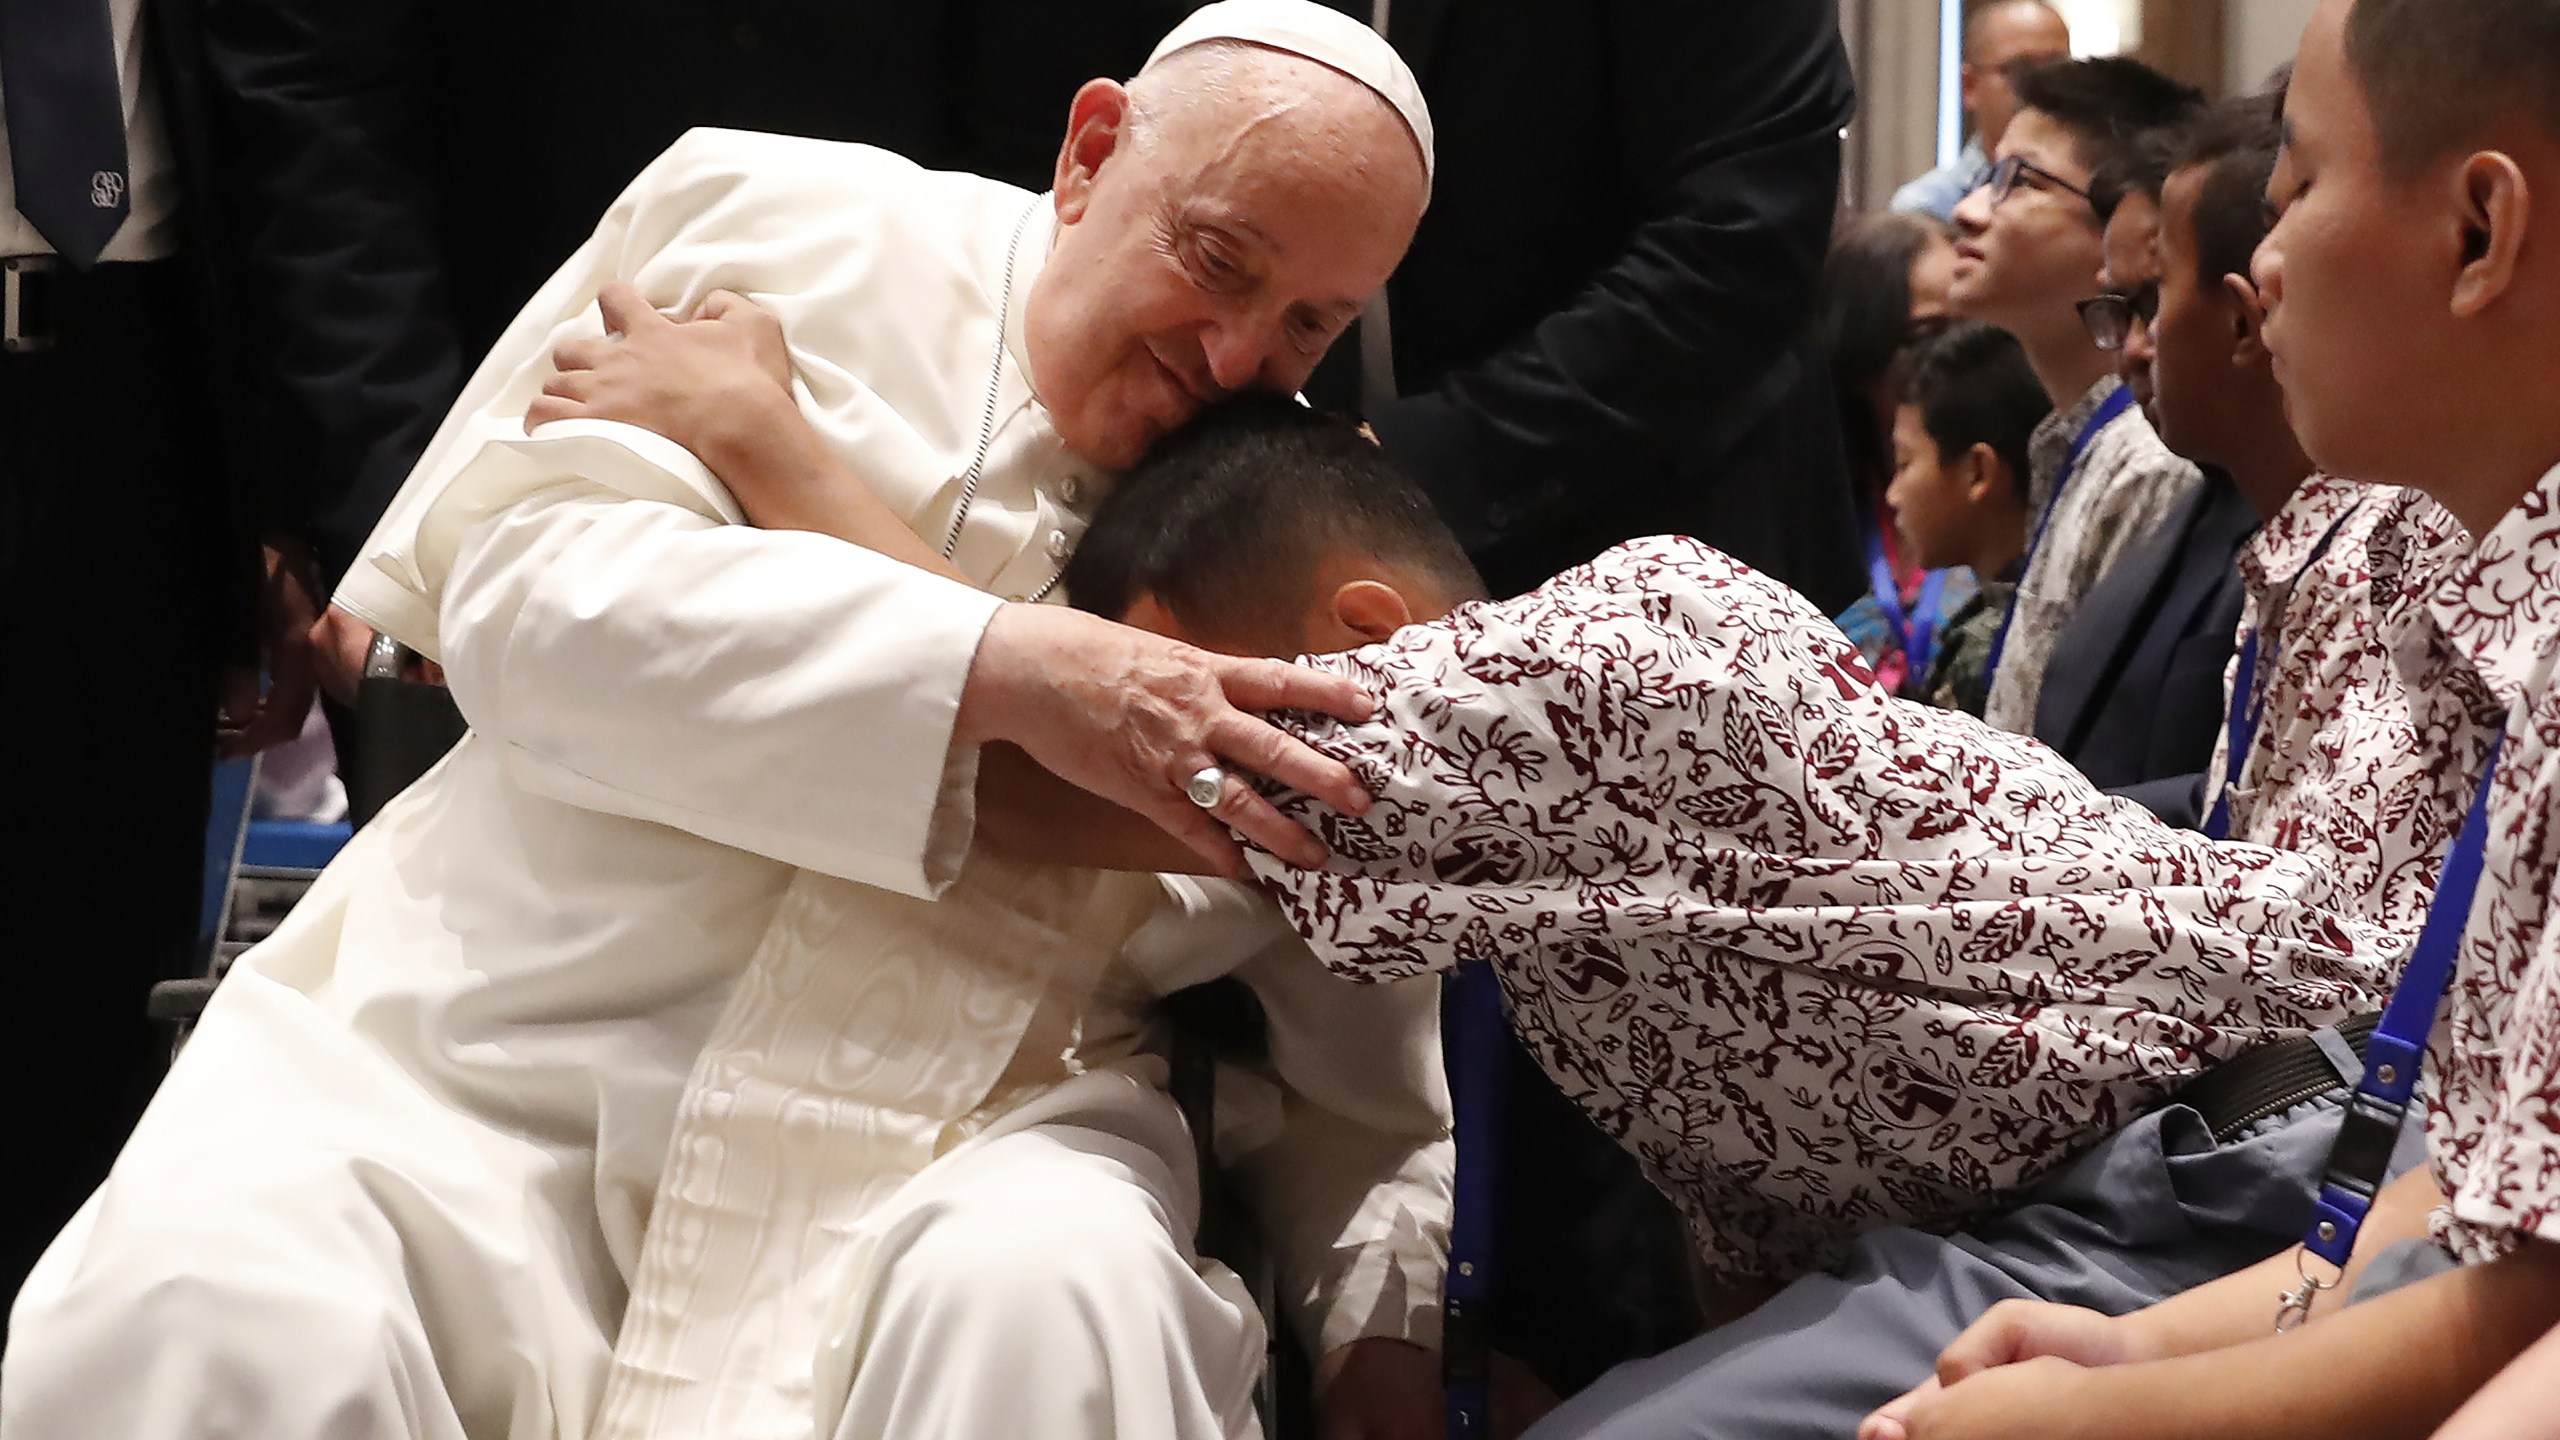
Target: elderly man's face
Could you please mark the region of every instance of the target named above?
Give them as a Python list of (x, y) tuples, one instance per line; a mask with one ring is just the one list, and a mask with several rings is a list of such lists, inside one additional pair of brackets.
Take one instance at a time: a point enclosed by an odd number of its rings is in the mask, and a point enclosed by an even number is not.
[(1391, 110), (1349, 79), (1325, 70), (1305, 92), (1275, 103), (1203, 102), (1139, 120), (1123, 87), (1097, 80), (1077, 96), (1055, 194), (1061, 230), (1025, 310), (1034, 385), (1070, 451), (1106, 469), (1133, 465), (1154, 441), (1224, 393), (1249, 388), (1293, 392), (1384, 281), (1409, 245), (1425, 196), (1419, 152)]

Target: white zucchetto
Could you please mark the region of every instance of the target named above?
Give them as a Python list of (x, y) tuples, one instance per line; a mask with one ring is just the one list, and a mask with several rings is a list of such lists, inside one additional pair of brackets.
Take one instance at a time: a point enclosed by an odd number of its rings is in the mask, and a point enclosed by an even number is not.
[(1432, 129), (1428, 111), (1415, 76), (1383, 36), (1356, 19), (1311, 0), (1217, 0), (1192, 13), (1164, 38), (1146, 61), (1149, 69), (1177, 52), (1205, 43), (1236, 40), (1311, 59), (1354, 79), (1380, 96), (1398, 113), (1418, 145), (1428, 182), (1435, 174)]

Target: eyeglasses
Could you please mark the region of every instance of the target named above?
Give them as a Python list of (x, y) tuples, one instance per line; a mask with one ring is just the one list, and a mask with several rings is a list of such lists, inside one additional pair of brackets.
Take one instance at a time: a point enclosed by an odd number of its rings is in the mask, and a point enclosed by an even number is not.
[(2115, 352), (2121, 350), (2137, 321), (2148, 327), (2157, 320), (2161, 289), (2159, 279), (2147, 280), (2124, 292), (2106, 292), (2077, 302), (2076, 307), (2085, 329), (2097, 349), (2104, 352)]
[(2096, 207), (2088, 189), (2078, 186), (2018, 155), (2011, 155), (1998, 160), (1985, 176), (1979, 188), (1988, 190), (1991, 207), (1996, 208), (2007, 200), (2024, 177), (2033, 176), (2038, 183), (2037, 188), (2059, 189)]

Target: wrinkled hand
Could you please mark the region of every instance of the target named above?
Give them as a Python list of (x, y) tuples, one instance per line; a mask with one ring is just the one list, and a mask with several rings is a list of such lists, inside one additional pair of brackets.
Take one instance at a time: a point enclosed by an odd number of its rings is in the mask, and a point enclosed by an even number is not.
[(597, 300), (608, 336), (564, 342), (553, 351), (554, 372), (526, 414), (526, 429), (554, 420), (580, 418), (617, 421), (652, 430), (719, 468), (716, 456), (748, 442), (790, 403), (791, 367), (780, 323), (772, 314), (733, 292), (715, 291), (689, 316), (675, 320), (651, 308), (632, 285), (618, 280), (604, 287)]
[(1347, 1343), (1328, 1353), (1318, 1364), (1315, 1380), (1323, 1440), (1441, 1440), (1446, 1430), (1440, 1354), (1403, 1340), (1372, 1336)]
[[(2120, 1320), (2082, 1307), (2014, 1299), (1997, 1304), (1942, 1351), (1932, 1378), (1871, 1414), (1859, 1429), (1857, 1440), (1921, 1440), (1933, 1434), (1970, 1435), (1976, 1431), (1947, 1427), (1951, 1416), (1960, 1418), (1978, 1404), (1994, 1402), (2012, 1385), (2055, 1384), (2054, 1367), (2072, 1370), (2137, 1362), (2148, 1357), (2137, 1352), (2130, 1333)], [(2030, 1378), (1995, 1383), (1976, 1390), (1969, 1383), (1991, 1378), (1989, 1372), (2027, 1371)]]
[[(1281, 815), (1238, 771), (1262, 775), (1348, 814), (1364, 814), (1371, 800), (1348, 769), (1246, 711), (1301, 709), (1358, 722), (1373, 717), (1376, 703), (1349, 680), (1273, 660), (1222, 656), (1056, 605), (1007, 604), (997, 610), (985, 631), (964, 688), (955, 734), (959, 743), (1012, 742), (1056, 776), (1150, 819), (1232, 878), (1244, 875), (1243, 856), (1230, 829), (1296, 866), (1320, 866), (1326, 851), (1313, 835)], [(1215, 808), (1203, 811), (1184, 795), (1189, 777), (1211, 764), (1231, 771)]]
[[(265, 575), (259, 598), (260, 666), (226, 668), (218, 712), (217, 753), (225, 759), (242, 758), (299, 735), (313, 699), (315, 679), (311, 637), (318, 613), (307, 558), (295, 550), (270, 545), (264, 550)], [(267, 683), (261, 690), (261, 670)]]

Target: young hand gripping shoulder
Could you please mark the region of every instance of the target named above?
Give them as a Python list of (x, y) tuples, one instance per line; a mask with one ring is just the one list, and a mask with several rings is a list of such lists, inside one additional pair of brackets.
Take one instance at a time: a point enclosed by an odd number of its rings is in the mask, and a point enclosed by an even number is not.
[[(1302, 867), (1322, 864), (1324, 847), (1245, 784), (1231, 779), (1212, 811), (1157, 795), (1141, 771), (1181, 771), (1185, 754), (1206, 751), (1357, 815), (1370, 799), (1347, 771), (1247, 712), (1305, 708), (1357, 721), (1375, 707), (1348, 682), (1273, 660), (1213, 654), (1053, 605), (1013, 604), (997, 611), (971, 670), (956, 740), (986, 745), (980, 787), (984, 825), (1000, 844), (1007, 832), (1042, 836), (1045, 852), (1063, 825), (1088, 830), (1099, 854), (1128, 853), (1131, 868), (1182, 869), (1242, 877), (1237, 834)], [(675, 320), (654, 311), (632, 286), (616, 281), (598, 295), (608, 338), (563, 344), (553, 357), (555, 372), (526, 416), (526, 428), (569, 417), (614, 420), (653, 430), (702, 458), (757, 527), (824, 534), (966, 584), (964, 576), (902, 521), (829, 448), (792, 398), (789, 352), (776, 317), (736, 294), (715, 291), (694, 314)], [(1118, 715), (1125, 743), (1115, 755), (1071, 744), (1100, 715)]]

